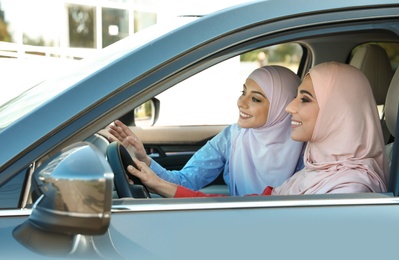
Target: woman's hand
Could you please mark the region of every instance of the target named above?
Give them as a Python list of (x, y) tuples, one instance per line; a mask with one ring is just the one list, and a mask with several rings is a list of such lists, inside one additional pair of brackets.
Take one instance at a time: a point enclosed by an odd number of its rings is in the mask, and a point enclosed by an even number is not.
[(114, 125), (110, 125), (109, 133), (112, 135), (109, 138), (110, 142), (117, 141), (121, 143), (128, 151), (132, 158), (136, 158), (141, 161), (145, 162), (148, 167), (151, 163), (151, 160), (145, 151), (143, 143), (138, 138), (130, 129), (130, 128), (118, 120), (115, 120)]
[(133, 175), (141, 179), (141, 181), (147, 188), (151, 193), (156, 193), (162, 196), (162, 197), (166, 197), (170, 198), (174, 197), (177, 189), (177, 185), (166, 181), (157, 176), (145, 163), (140, 161), (133, 157), (133, 160), (137, 166), (138, 170), (134, 167), (130, 165), (127, 168), (128, 172)]

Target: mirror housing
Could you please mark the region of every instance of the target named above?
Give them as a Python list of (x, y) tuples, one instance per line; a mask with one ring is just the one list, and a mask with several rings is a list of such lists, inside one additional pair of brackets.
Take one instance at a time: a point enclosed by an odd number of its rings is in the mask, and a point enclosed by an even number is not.
[(42, 229), (57, 233), (95, 235), (102, 234), (107, 231), (110, 221), (112, 200), (113, 184), (113, 174), (109, 164), (99, 149), (92, 144), (85, 142), (80, 142), (63, 149), (38, 168), (33, 174), (32, 183), (33, 193), (39, 196), (33, 207), (29, 220), (33, 224)]
[(13, 230), (13, 237), (25, 247), (39, 254), (57, 257), (67, 257), (73, 255), (83, 259), (87, 257), (88, 252), (102, 256), (94, 244), (98, 237), (101, 241), (109, 238), (107, 231), (110, 223), (113, 186), (113, 173), (103, 153), (93, 144), (86, 142), (80, 142), (67, 147), (56, 154), (35, 170), (32, 177), (32, 198), (38, 198), (33, 206), (30, 218)]

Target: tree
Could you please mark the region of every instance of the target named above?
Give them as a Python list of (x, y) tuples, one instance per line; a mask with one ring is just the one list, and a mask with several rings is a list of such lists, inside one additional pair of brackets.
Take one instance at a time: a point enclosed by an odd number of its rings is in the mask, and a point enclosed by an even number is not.
[[(1, 15), (0, 18), (0, 41), (11, 42), (12, 40), (10, 35), (8, 31), (7, 25), (3, 19)], [(1, 13), (2, 13), (1, 9), (0, 12)]]

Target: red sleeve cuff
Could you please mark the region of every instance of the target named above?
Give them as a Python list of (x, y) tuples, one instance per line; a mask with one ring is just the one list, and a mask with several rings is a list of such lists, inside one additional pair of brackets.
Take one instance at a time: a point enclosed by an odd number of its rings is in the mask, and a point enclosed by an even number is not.
[(264, 190), (262, 194), (263, 195), (268, 195), (266, 196), (271, 195), (272, 195), (273, 187), (269, 186), (267, 186)]
[(203, 192), (198, 192), (191, 190), (179, 185), (177, 188), (174, 198), (181, 198), (198, 197), (207, 197), (206, 194), (202, 193)]
[[(191, 190), (179, 185), (174, 196), (174, 198), (181, 198), (200, 197), (209, 197), (224, 196), (226, 195), (216, 194), (206, 194), (202, 192), (198, 191), (195, 191)], [(263, 195), (267, 196), (272, 194), (273, 187), (269, 186), (267, 186), (261, 195)], [(256, 196), (256, 194), (252, 194), (248, 196)]]
[(208, 194), (198, 191), (194, 191), (186, 188), (182, 186), (178, 186), (175, 194), (174, 198), (181, 198), (200, 197), (224, 197), (227, 195), (221, 194)]

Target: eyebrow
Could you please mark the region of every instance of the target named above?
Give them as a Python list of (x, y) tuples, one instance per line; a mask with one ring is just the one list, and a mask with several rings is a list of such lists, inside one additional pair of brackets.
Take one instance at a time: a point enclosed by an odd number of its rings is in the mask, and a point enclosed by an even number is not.
[[(257, 91), (251, 91), (251, 93), (256, 94), (258, 94), (264, 97), (264, 98), (268, 98), (261, 92)], [(244, 83), (243, 86), (246, 90), (247, 88), (245, 84)]]
[(314, 96), (308, 91), (306, 90), (300, 90), (300, 93), (303, 94), (307, 94), (312, 97)]

